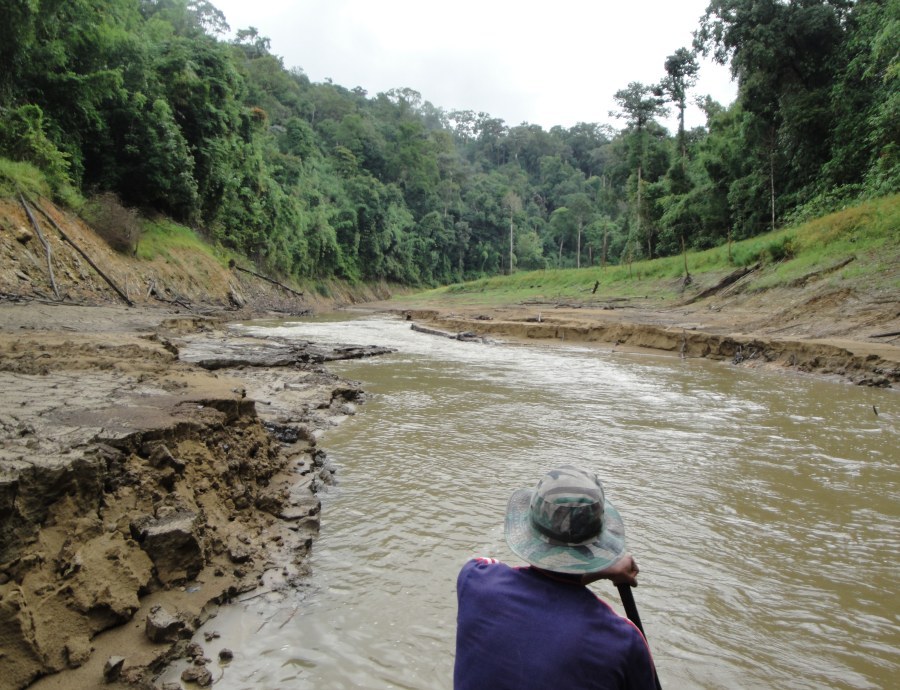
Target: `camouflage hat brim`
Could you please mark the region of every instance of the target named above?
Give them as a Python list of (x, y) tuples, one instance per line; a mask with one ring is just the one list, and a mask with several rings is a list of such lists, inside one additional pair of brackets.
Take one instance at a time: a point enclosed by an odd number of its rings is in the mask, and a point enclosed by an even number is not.
[(596, 572), (611, 566), (626, 554), (624, 524), (619, 513), (609, 501), (604, 501), (603, 527), (597, 539), (585, 544), (572, 545), (555, 540), (539, 532), (531, 523), (530, 506), (534, 491), (526, 488), (513, 493), (508, 504), (505, 525), (505, 536), (510, 549), (529, 564), (550, 571), (571, 574), (583, 574)]

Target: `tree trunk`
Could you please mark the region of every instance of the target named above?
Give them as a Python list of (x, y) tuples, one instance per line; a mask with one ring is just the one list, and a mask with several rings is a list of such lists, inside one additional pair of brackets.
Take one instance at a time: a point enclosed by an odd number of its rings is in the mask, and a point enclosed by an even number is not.
[(642, 183), (642, 170), (640, 164), (637, 171), (638, 175), (637, 184), (637, 207), (636, 230), (636, 239), (639, 241), (641, 230)]
[(775, 231), (775, 194), (774, 171), (774, 144), (770, 150), (770, 186), (771, 208), (771, 230)]
[(512, 275), (513, 273), (513, 263), (514, 241), (514, 231), (513, 216), (511, 212), (510, 221), (509, 248), (509, 274)]
[(61, 300), (60, 294), (55, 279), (52, 262), (52, 254), (50, 245), (48, 241), (44, 236), (36, 219), (32, 213), (23, 195), (19, 195), (21, 204), (37, 235), (45, 250), (46, 261), (48, 268), (49, 279), (52, 289), (57, 300)]
[(35, 208), (43, 214), (58, 232), (64, 241), (73, 247), (85, 260), (106, 282), (120, 297), (129, 306), (134, 306), (128, 295), (119, 288), (116, 283), (99, 268), (96, 264), (63, 230), (56, 222), (53, 217), (36, 202), (34, 202)]
[(577, 236), (576, 259), (576, 268), (580, 268), (581, 239), (582, 235), (582, 221), (579, 221), (577, 231)]

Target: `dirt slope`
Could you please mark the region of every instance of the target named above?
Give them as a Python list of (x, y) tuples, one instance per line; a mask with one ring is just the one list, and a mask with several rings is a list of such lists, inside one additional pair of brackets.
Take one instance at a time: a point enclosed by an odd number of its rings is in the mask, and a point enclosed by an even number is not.
[[(351, 289), (336, 282), (325, 285), (325, 296), (315, 291), (304, 291), (303, 298), (240, 270), (232, 269), (204, 252), (181, 250), (147, 262), (115, 252), (89, 227), (75, 215), (61, 210), (44, 198), (29, 204), (40, 229), (38, 233), (22, 205), (16, 200), (0, 199), (0, 299), (42, 299), (57, 302), (85, 304), (125, 305), (123, 295), (137, 306), (161, 306), (198, 313), (227, 310), (236, 317), (268, 311), (297, 314), (310, 309), (320, 311), (347, 304), (390, 297), (388, 286), (363, 286)], [(91, 262), (114, 283), (115, 289), (91, 266)], [(48, 264), (44, 241), (50, 246), (52, 274)], [(71, 241), (64, 240), (54, 223)]]

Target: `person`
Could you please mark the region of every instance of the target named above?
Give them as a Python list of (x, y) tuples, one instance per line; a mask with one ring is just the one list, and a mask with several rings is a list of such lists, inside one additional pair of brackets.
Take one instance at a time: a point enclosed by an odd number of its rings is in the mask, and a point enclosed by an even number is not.
[(605, 496), (603, 487), (595, 473), (567, 465), (548, 472), (534, 488), (515, 491), (508, 502), (504, 533), (510, 549), (530, 566), (512, 567), (492, 558), (473, 558), (462, 567), (457, 580), (458, 608), (454, 690), (553, 690), (557, 688), (579, 688), (655, 690), (655, 670), (646, 640), (638, 629), (590, 591), (585, 585), (603, 578), (636, 587), (639, 569), (632, 556), (626, 552), (623, 519)]

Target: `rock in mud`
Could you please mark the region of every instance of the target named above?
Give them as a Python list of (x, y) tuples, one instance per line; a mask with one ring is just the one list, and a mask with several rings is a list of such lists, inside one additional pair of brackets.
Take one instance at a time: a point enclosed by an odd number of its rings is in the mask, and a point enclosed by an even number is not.
[(150, 641), (155, 643), (166, 642), (173, 642), (180, 638), (187, 630), (187, 626), (184, 621), (169, 613), (166, 609), (161, 606), (154, 606), (147, 617), (145, 631), (147, 637)]
[(164, 518), (147, 520), (138, 527), (138, 541), (156, 566), (158, 579), (165, 584), (174, 584), (195, 578), (205, 564), (205, 559), (199, 525), (199, 516), (191, 512), (179, 512)]
[(68, 640), (65, 647), (65, 651), (69, 667), (72, 668), (77, 668), (86, 663), (90, 656), (92, 651), (90, 640), (87, 636), (74, 636)]
[(112, 656), (104, 663), (103, 675), (105, 683), (110, 683), (116, 681), (120, 675), (126, 658), (119, 656)]
[(201, 687), (209, 687), (212, 683), (212, 675), (208, 668), (201, 666), (199, 667), (195, 666), (187, 669), (181, 675), (182, 680), (189, 683), (194, 683)]

